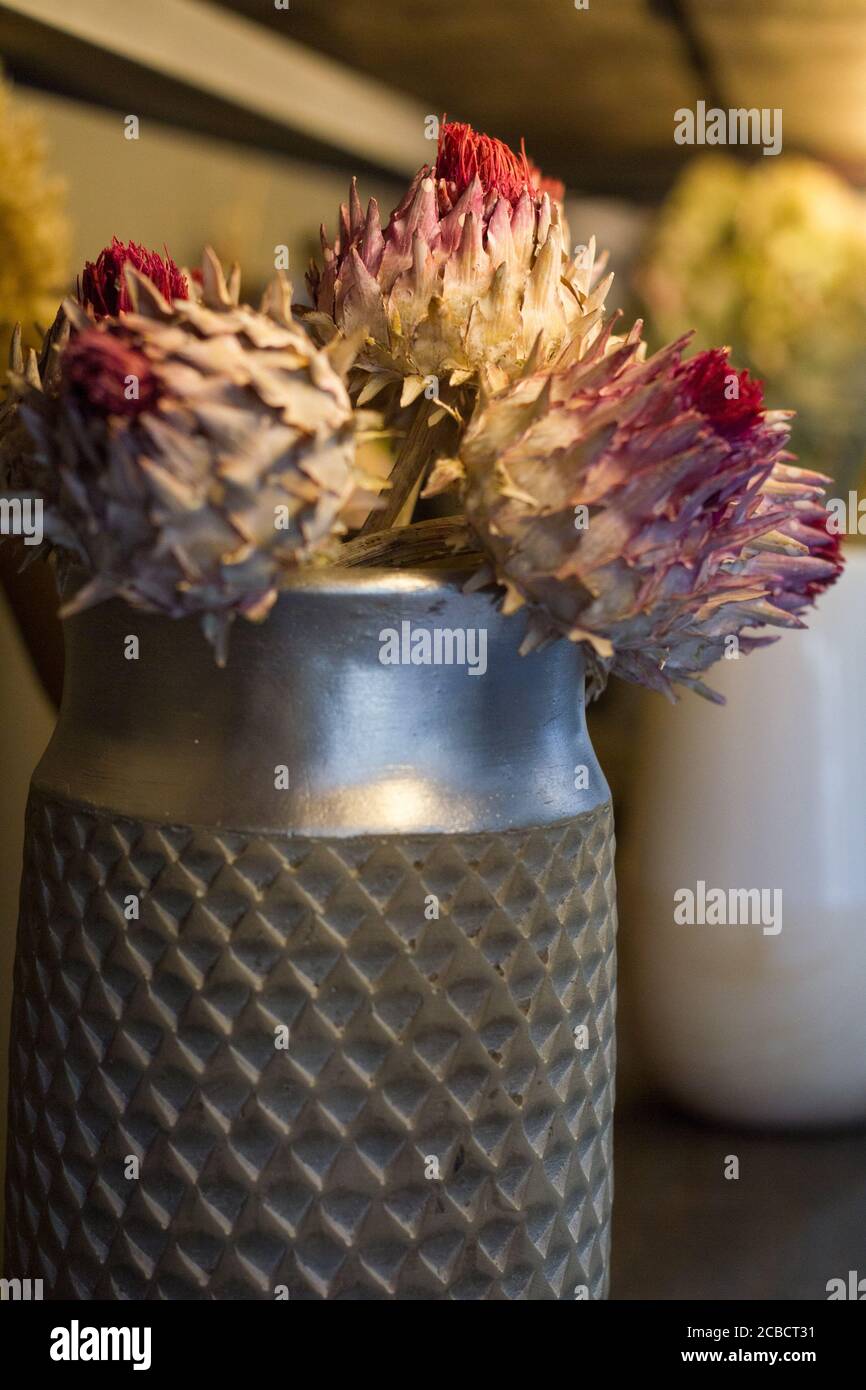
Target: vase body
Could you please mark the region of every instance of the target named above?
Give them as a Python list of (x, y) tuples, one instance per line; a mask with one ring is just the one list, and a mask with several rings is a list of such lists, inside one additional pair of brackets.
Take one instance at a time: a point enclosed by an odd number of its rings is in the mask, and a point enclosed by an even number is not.
[[(609, 1237), (614, 1048), (614, 880), (610, 797), (585, 733), (580, 653), (566, 643), (520, 659), (521, 620), (502, 618), (485, 595), (464, 596), (454, 576), (368, 573), (306, 580), (284, 594), (263, 627), (235, 624), (227, 668), (219, 671), (195, 625), (140, 615), (114, 602), (69, 621), (65, 697), (55, 736), (33, 779), (28, 813), (12, 1026), (6, 1246), (6, 1277), (42, 1278), (48, 1298), (561, 1299), (605, 1296)], [(383, 632), (455, 631), (484, 633), (484, 661), (444, 664), (382, 663)]]
[[(644, 1053), (667, 1092), (690, 1109), (727, 1122), (792, 1127), (862, 1124), (866, 1116), (866, 867), (862, 831), (866, 814), (866, 733), (861, 694), (866, 673), (866, 550), (851, 547), (840, 582), (821, 597), (806, 634), (791, 633), (765, 651), (718, 664), (709, 683), (728, 699), (723, 709), (689, 696), (675, 711), (645, 702), (644, 761), (635, 804), (633, 888), (627, 888), (625, 916), (636, 924), (627, 941)], [(711, 887), (779, 890), (781, 910), (778, 932), (753, 925), (676, 925), (673, 894), (701, 880)]]

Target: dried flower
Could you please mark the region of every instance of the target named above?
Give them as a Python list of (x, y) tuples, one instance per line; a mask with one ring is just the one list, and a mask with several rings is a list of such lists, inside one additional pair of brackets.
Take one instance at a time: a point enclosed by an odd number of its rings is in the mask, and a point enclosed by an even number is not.
[(610, 276), (593, 288), (596, 273), (594, 241), (572, 258), (559, 202), (538, 185), (538, 174), (523, 155), (465, 125), (446, 123), (441, 130), (436, 163), (422, 167), (382, 231), (377, 203), (371, 199), (365, 215), (353, 180), (348, 204), (341, 207), (339, 236), (332, 246), (322, 228), (323, 271), (313, 268), (309, 280), (315, 311), (308, 320), (325, 338), (337, 328), (349, 335), (360, 332), (366, 340), (356, 364), (355, 382), (362, 404), (391, 382), (401, 381), (403, 406), (418, 398), (434, 377), (441, 393), (475, 382), (482, 367), (502, 385), (515, 377), (535, 350), (539, 364), (551, 358), (565, 343), (587, 346), (598, 332)]
[[(122, 317), (94, 322), (77, 303), (67, 301), (38, 362), (34, 356), (12, 373), (13, 396), (0, 420), (0, 456), (18, 450), (11, 482), (44, 498), (46, 537), (91, 575), (67, 609), (70, 613), (117, 594), (139, 607), (178, 617), (198, 612), (222, 662), (230, 623), (237, 614), (253, 620), (263, 619), (290, 573), (326, 552), (334, 537), (366, 515), (373, 500), (355, 463), (356, 429), (364, 418), (353, 410), (341, 375), (345, 343), (320, 351), (291, 318), (291, 288), (280, 276), (267, 291), (260, 312), (238, 303), (239, 273), (227, 284), (217, 258), (207, 252), (199, 298), (167, 301), (156, 286), (127, 261), (119, 301), (129, 304)], [(22, 454), (22, 423), (32, 440)]]
[(133, 306), (125, 271), (126, 266), (131, 266), (149, 279), (167, 301), (189, 298), (189, 289), (185, 275), (166, 252), (164, 257), (133, 242), (124, 243), (114, 236), (110, 245), (101, 252), (95, 263), (87, 261), (79, 285), (78, 298), (83, 307), (91, 309), (96, 318), (115, 316), (122, 312), (128, 312)]
[(681, 683), (715, 699), (699, 676), (736, 641), (743, 652), (772, 640), (750, 631), (765, 626), (802, 627), (801, 613), (841, 572), (838, 538), (827, 534), (822, 475), (789, 466), (787, 413), (762, 411), (759, 384), (730, 369), (725, 352), (710, 352), (682, 362), (685, 337), (642, 363), (638, 329), (610, 352), (601, 338), (580, 362), (568, 354), (551, 368), (529, 374), (506, 390), (483, 397), (462, 441), (459, 461), (442, 461), (430, 490), (463, 476), (467, 517), (505, 590), (506, 609), (531, 606), (526, 650), (560, 634), (588, 645), (592, 687), (597, 693), (610, 671), (669, 694)]
[(0, 349), (5, 357), (12, 325), (20, 321), (28, 335), (33, 324), (50, 322), (68, 274), (69, 232), (63, 209), (63, 184), (47, 176), (45, 142), (40, 121), (19, 108), (9, 85), (0, 80), (0, 340)]

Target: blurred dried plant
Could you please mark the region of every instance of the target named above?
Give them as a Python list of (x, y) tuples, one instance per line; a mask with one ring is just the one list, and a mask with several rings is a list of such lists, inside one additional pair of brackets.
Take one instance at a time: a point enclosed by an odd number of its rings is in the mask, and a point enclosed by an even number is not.
[(0, 78), (0, 350), (5, 361), (12, 329), (20, 321), (26, 342), (38, 343), (43, 329), (52, 321), (68, 278), (70, 258), (69, 230), (64, 210), (64, 183), (47, 172), (46, 141), (40, 120), (19, 107), (11, 86)]

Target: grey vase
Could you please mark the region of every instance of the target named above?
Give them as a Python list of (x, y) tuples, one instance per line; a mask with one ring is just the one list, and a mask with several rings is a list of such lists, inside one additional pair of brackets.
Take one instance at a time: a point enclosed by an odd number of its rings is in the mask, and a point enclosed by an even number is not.
[[(5, 1275), (43, 1279), (46, 1297), (82, 1299), (567, 1299), (606, 1296), (609, 1239), (614, 1050), (615, 916), (611, 801), (585, 732), (580, 651), (566, 642), (520, 658), (521, 618), (503, 618), (486, 594), (463, 595), (458, 575), (351, 571), (310, 576), (282, 596), (265, 625), (235, 624), (227, 668), (219, 671), (194, 622), (172, 623), (113, 602), (69, 621), (66, 689), (57, 731), (34, 776), (28, 813), (12, 1026)], [(470, 630), (467, 664), (383, 664), (389, 629), (401, 640), (457, 642)]]

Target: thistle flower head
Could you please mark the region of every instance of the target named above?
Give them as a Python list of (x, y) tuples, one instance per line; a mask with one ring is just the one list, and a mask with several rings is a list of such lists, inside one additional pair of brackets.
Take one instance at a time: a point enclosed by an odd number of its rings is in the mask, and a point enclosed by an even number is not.
[(133, 242), (124, 243), (114, 236), (111, 244), (102, 251), (95, 262), (86, 262), (78, 289), (78, 299), (82, 306), (90, 310), (97, 319), (130, 311), (133, 306), (125, 269), (128, 265), (148, 278), (166, 300), (185, 299), (190, 296), (186, 277), (166, 252), (164, 257)]
[[(342, 377), (344, 344), (319, 350), (291, 317), (291, 287), (280, 277), (269, 287), (259, 311), (240, 303), (237, 267), (227, 283), (219, 262), (207, 251), (197, 298), (176, 297), (170, 304), (157, 284), (128, 263), (123, 264), (123, 314), (95, 321), (77, 302), (67, 301), (41, 355), (11, 374), (13, 395), (0, 416), (0, 460), (16, 451), (13, 486), (38, 494), (44, 501), (46, 538), (91, 576), (66, 611), (71, 612), (117, 594), (136, 606), (178, 617), (200, 613), (206, 633), (223, 661), (229, 625), (236, 615), (261, 620), (293, 572), (320, 556), (349, 525), (358, 525), (376, 501), (355, 462), (356, 431), (363, 418), (353, 410)], [(22, 423), (30, 445), (22, 449)]]
[(322, 228), (323, 269), (314, 268), (308, 277), (315, 310), (307, 321), (325, 340), (335, 329), (364, 338), (353, 381), (362, 404), (390, 383), (401, 383), (403, 405), (418, 397), (434, 376), (440, 389), (475, 385), (482, 368), (504, 385), (518, 374), (531, 355), (545, 363), (568, 342), (580, 351), (598, 334), (610, 277), (598, 284), (594, 241), (572, 255), (561, 206), (540, 183), (525, 154), (517, 155), (502, 143), (459, 123), (442, 126), (435, 163), (422, 167), (383, 228), (375, 199), (363, 211), (355, 183), (340, 211), (339, 234), (332, 244)]
[(838, 539), (826, 531), (823, 476), (790, 466), (788, 413), (763, 411), (759, 384), (730, 368), (725, 352), (708, 352), (683, 362), (684, 338), (641, 362), (638, 330), (609, 352), (601, 338), (580, 362), (565, 355), (559, 362), (481, 400), (462, 442), (459, 462), (442, 463), (440, 473), (449, 478), (462, 471), (468, 519), (505, 590), (506, 608), (530, 607), (527, 649), (561, 634), (587, 645), (593, 690), (598, 691), (610, 671), (670, 694), (678, 683), (715, 698), (699, 677), (727, 651), (732, 637), (745, 652), (772, 639), (754, 633), (763, 626), (800, 627), (804, 610), (841, 572)]

